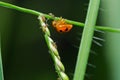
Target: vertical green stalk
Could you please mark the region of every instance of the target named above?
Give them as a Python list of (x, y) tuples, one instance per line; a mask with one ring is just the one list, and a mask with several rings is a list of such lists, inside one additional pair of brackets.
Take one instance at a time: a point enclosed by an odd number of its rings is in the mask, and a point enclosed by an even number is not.
[(3, 72), (2, 63), (1, 50), (1, 33), (0, 35), (0, 80), (4, 80), (3, 76)]
[(86, 70), (87, 63), (88, 59), (91, 46), (92, 40), (92, 39), (94, 32), (96, 21), (96, 17), (97, 19), (98, 12), (100, 1), (101, 0), (90, 0), (89, 6), (87, 14), (87, 17), (85, 22), (85, 26), (83, 32), (81, 43), (81, 46), (80, 46), (78, 55), (76, 67), (75, 71), (74, 78), (73, 80), (84, 80), (84, 77)]

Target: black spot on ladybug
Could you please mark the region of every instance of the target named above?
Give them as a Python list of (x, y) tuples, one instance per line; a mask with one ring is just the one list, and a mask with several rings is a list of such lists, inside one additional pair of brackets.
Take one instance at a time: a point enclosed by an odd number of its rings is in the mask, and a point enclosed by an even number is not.
[(66, 28), (65, 31), (68, 31), (68, 28)]
[(61, 29), (60, 32), (63, 32)]

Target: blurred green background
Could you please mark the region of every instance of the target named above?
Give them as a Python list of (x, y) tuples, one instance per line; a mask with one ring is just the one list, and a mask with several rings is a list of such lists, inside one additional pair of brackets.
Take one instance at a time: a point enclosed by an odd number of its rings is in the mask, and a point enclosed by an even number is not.
[[(42, 31), (40, 28), (39, 23), (36, 16), (24, 13), (19, 12), (15, 10), (8, 9), (1, 7), (0, 8), (0, 26), (2, 34), (2, 56), (3, 60), (4, 74), (5, 80), (54, 80), (58, 77), (55, 71), (53, 62), (50, 55), (49, 54), (48, 49), (46, 45)], [(38, 0), (0, 0), (3, 1), (8, 2), (16, 5), (19, 6), (32, 9), (39, 11), (43, 13), (52, 13), (56, 16), (61, 16), (68, 19), (83, 22), (85, 21), (88, 4), (89, 0)], [(56, 31), (55, 31), (53, 27), (51, 27), (51, 20), (48, 21), (50, 32), (51, 30), (52, 37), (58, 46), (58, 50), (59, 50), (62, 61), (65, 66), (66, 70), (66, 72), (70, 78), (70, 80), (72, 80), (73, 75), (77, 56), (78, 48), (75, 48), (79, 46), (81, 34), (82, 34), (82, 28), (77, 27), (73, 27), (73, 28), (70, 32), (61, 34)], [(107, 44), (112, 45), (110, 49), (114, 46), (108, 41), (112, 41), (107, 36), (113, 36), (113, 32), (112, 35), (109, 35), (106, 31), (105, 34), (100, 32), (95, 32), (95, 36), (102, 38), (106, 37), (105, 38), (105, 42), (101, 45), (104, 45), (101, 47), (99, 46), (94, 43), (92, 45), (91, 51), (95, 51), (97, 55), (91, 54), (90, 53), (89, 63), (97, 67), (95, 68), (88, 66), (86, 71), (85, 80), (110, 80), (108, 75), (109, 71), (109, 66), (111, 62), (109, 59), (109, 48), (108, 48)], [(104, 4), (100, 6), (99, 14), (98, 16), (97, 25), (103, 25), (107, 24), (112, 23), (113, 18), (111, 16), (107, 16), (105, 15), (112, 13), (110, 12), (105, 10), (110, 10), (103, 5), (106, 5), (108, 0), (102, 0), (101, 3), (105, 3)], [(111, 22), (107, 22), (107, 18), (111, 20)], [(120, 80), (120, 79), (110, 79), (113, 80)], [(120, 53), (120, 50), (116, 52)], [(112, 37), (111, 37), (113, 42), (114, 41)], [(111, 19), (109, 18), (107, 17), (111, 17)], [(119, 20), (120, 18), (118, 18), (118, 22)], [(118, 35), (117, 38), (118, 40)], [(103, 44), (106, 43), (105, 45)]]
[[(120, 39), (120, 33), (111, 33), (107, 32), (105, 35), (106, 42), (105, 43), (105, 53), (107, 54), (105, 54), (108, 67), (108, 74), (109, 72), (108, 76), (108, 80), (120, 80), (120, 41), (119, 43)], [(102, 0), (102, 6), (101, 8), (103, 9), (103, 13), (101, 15), (101, 19), (102, 25), (111, 26), (113, 28), (120, 28), (120, 4), (119, 6), (120, 0), (113, 0), (115, 1), (111, 0)]]

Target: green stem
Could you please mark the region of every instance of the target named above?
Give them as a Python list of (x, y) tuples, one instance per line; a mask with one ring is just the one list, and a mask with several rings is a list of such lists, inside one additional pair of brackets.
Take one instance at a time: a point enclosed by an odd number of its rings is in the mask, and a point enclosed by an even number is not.
[(52, 39), (50, 35), (50, 32), (45, 22), (45, 17), (41, 15), (38, 17), (38, 18), (40, 22), (42, 30), (44, 33), (45, 40), (49, 49), (49, 51), (54, 62), (55, 67), (57, 74), (58, 72), (59, 78), (57, 79), (64, 80), (69, 80), (69, 77), (65, 74), (65, 70), (64, 66), (61, 61), (58, 50), (57, 51), (57, 46), (53, 40)]
[(3, 71), (2, 62), (1, 51), (1, 47), (0, 49), (0, 80), (4, 80), (3, 75)]
[(115, 32), (120, 32), (120, 29), (116, 28), (114, 28), (103, 26), (105, 27), (101, 26), (96, 26), (96, 29), (104, 31)]
[(0, 36), (0, 80), (4, 80), (3, 73), (2, 61), (1, 52), (1, 33)]
[(84, 76), (86, 71), (86, 68), (88, 61), (89, 54), (91, 46), (93, 36), (95, 27), (96, 21), (97, 16), (100, 2), (100, 0), (90, 0), (88, 11), (86, 20), (85, 25), (83, 32), (82, 39), (81, 40), (81, 44), (79, 50), (77, 61), (76, 67), (75, 71), (74, 78), (73, 80), (84, 80)]
[[(46, 14), (33, 10), (25, 8), (24, 8), (17, 6), (4, 2), (0, 1), (0, 6), (8, 8), (17, 10), (23, 12), (31, 14), (36, 15), (36, 16), (43, 15), (47, 18), (54, 20), (58, 20), (61, 18), (57, 17), (54, 17), (50, 15)], [(103, 26), (95, 26), (96, 29), (105, 31), (114, 32), (120, 32), (120, 29), (117, 29)], [(84, 27), (85, 24), (84, 23), (75, 21), (69, 20), (66, 19), (66, 22), (80, 27)]]

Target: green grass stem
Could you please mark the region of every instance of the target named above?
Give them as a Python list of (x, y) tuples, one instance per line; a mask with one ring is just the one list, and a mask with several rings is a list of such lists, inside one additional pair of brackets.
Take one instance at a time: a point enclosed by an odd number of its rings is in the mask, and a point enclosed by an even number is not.
[[(25, 8), (24, 8), (17, 6), (16, 6), (12, 4), (0, 1), (0, 6), (12, 9), (17, 10), (21, 12), (23, 12), (31, 14), (38, 16), (40, 15), (44, 15), (46, 18), (54, 20), (58, 20), (61, 18), (59, 17), (54, 17), (50, 15), (46, 14), (33, 10)], [(95, 26), (96, 29), (105, 31), (114, 32), (120, 32), (120, 29), (112, 28), (105, 26)], [(66, 22), (80, 27), (84, 27), (85, 24), (81, 22), (74, 21), (66, 19)]]
[(0, 49), (0, 80), (4, 80), (3, 75), (3, 71), (2, 62), (1, 51), (1, 47)]
[(100, 0), (90, 0), (89, 6), (87, 14), (87, 19), (86, 17), (85, 26), (83, 32), (82, 39), (81, 40), (81, 44), (79, 50), (78, 57), (77, 58), (77, 62), (74, 75), (74, 79), (72, 80), (84, 80), (85, 72), (86, 72), (86, 68), (88, 61), (89, 54), (91, 46), (93, 36), (95, 27), (96, 21), (97, 16), (100, 2)]
[(41, 24), (40, 28), (41, 26), (42, 30), (44, 33), (45, 40), (49, 49), (49, 53), (51, 54), (52, 59), (53, 59), (56, 71), (58, 74), (59, 78), (57, 79), (62, 80), (69, 80), (69, 78), (65, 73), (65, 69), (63, 63), (61, 61), (58, 50), (57, 51), (57, 46), (55, 42), (53, 40), (50, 35), (50, 32), (48, 28), (46, 23), (45, 22), (45, 17), (41, 15), (38, 17), (38, 18), (40, 22), (40, 26)]
[(1, 33), (0, 35), (0, 80), (4, 80), (3, 73), (3, 68), (2, 63), (1, 50)]

